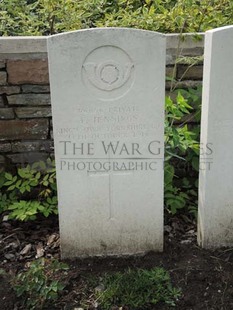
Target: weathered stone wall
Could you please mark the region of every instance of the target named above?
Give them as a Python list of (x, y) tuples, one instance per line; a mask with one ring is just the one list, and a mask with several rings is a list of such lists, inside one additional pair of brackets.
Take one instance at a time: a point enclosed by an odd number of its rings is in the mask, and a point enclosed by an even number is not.
[[(33, 162), (39, 160), (44, 160), (48, 157), (53, 154), (53, 142), (49, 82), (46, 37), (10, 37), (8, 38), (0, 38), (0, 163), (7, 165), (20, 164), (27, 162)], [(202, 64), (192, 66), (188, 71), (188, 66), (184, 61), (180, 61), (175, 67), (176, 58), (182, 56), (199, 56), (203, 55), (203, 45), (204, 37), (201, 33), (198, 39), (194, 39), (194, 35), (190, 34), (181, 39), (179, 35), (167, 35), (167, 71), (166, 75), (170, 77), (175, 73), (176, 83), (177, 88), (194, 87), (201, 84), (202, 78)], [(166, 81), (166, 90), (168, 94), (171, 85), (171, 81)]]

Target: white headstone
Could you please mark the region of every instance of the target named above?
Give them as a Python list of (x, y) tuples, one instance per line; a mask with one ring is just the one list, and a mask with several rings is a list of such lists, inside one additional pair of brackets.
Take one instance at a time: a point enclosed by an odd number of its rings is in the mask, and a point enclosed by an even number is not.
[(59, 206), (59, 213), (62, 257), (78, 257), (92, 255), (109, 255), (134, 254), (152, 250), (162, 251), (163, 247), (163, 170), (165, 62), (165, 37), (161, 34), (141, 30), (108, 28), (84, 30), (48, 37), (49, 64), (52, 105)]
[(199, 207), (198, 230), (198, 240), (201, 245), (206, 248), (213, 248), (233, 245), (233, 144), (233, 122), (232, 118), (233, 112), (233, 26), (216, 29), (206, 32), (205, 41), (204, 75), (203, 86), (202, 114), (201, 127), (201, 146), (199, 184)]

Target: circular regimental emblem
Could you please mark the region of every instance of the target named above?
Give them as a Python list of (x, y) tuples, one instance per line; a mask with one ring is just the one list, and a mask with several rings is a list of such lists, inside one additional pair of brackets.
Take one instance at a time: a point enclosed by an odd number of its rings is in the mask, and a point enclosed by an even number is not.
[(99, 76), (99, 80), (100, 78), (102, 82), (106, 84), (105, 86), (115, 85), (116, 88), (116, 83), (119, 79), (121, 70), (120, 65), (112, 62), (107, 62), (107, 63), (100, 65), (98, 69)]
[(123, 95), (131, 88), (134, 78), (134, 66), (132, 61), (127, 53), (121, 49), (117, 47), (113, 46), (102, 46), (90, 52), (86, 58), (83, 64), (82, 69), (82, 73), (84, 84), (93, 92), (99, 97), (103, 99), (114, 99)]

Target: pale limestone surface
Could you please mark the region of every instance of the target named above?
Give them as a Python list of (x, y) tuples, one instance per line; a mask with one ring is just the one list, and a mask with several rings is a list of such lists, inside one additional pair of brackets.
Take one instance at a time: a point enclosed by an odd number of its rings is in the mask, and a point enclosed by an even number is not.
[(200, 163), (199, 186), (199, 205), (198, 228), (198, 238), (199, 244), (206, 248), (213, 248), (233, 245), (233, 160), (232, 162), (233, 146), (232, 142), (233, 128), (232, 116), (233, 114), (233, 26), (229, 26), (213, 30), (206, 32), (205, 41), (205, 52), (204, 69), (203, 92), (201, 129), (201, 148)]
[[(116, 28), (83, 30), (48, 37), (48, 48), (51, 94), (58, 190), (61, 243), (62, 257), (80, 257), (100, 255), (119, 255), (136, 254), (152, 250), (161, 251), (163, 247), (163, 174), (164, 112), (165, 74), (165, 37), (158, 33), (140, 30)], [(111, 142), (113, 147), (107, 148)]]

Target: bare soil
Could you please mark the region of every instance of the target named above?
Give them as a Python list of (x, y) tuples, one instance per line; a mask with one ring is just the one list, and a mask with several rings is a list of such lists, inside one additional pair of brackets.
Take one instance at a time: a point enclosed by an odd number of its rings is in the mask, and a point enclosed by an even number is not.
[[(164, 267), (170, 274), (174, 286), (182, 289), (182, 295), (176, 304), (176, 309), (183, 310), (229, 310), (233, 309), (233, 249), (205, 250), (199, 247), (196, 242), (196, 223), (187, 217), (177, 216), (166, 221), (165, 230), (165, 247), (163, 253), (148, 253), (143, 256), (137, 257), (109, 258), (93, 258), (71, 261), (66, 261), (70, 267), (66, 279), (66, 286), (56, 303), (48, 308), (52, 310), (61, 309), (72, 310), (78, 307), (86, 285), (85, 278), (90, 275), (100, 276), (106, 272), (122, 271), (129, 268), (150, 268), (158, 266)], [(24, 269), (29, 262), (39, 257), (60, 258), (58, 222), (56, 217), (24, 223), (9, 221), (1, 221), (0, 228), (0, 268), (7, 273), (0, 272), (0, 310), (14, 310), (23, 309), (20, 302), (16, 297), (9, 282), (12, 277)], [(147, 310), (157, 309), (161, 310), (170, 308), (163, 303)]]

